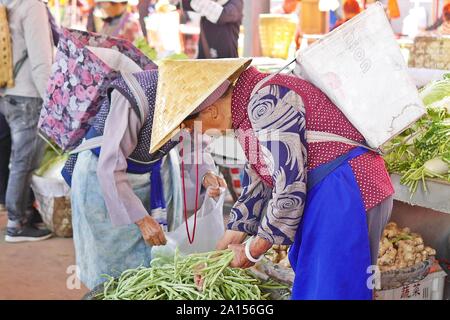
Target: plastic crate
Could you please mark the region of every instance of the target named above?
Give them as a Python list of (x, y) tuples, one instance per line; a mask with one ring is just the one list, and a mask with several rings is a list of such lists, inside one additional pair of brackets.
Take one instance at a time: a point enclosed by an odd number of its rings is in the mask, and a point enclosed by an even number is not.
[(446, 273), (440, 269), (438, 271), (431, 273), (423, 279), (419, 281), (397, 288), (388, 290), (376, 291), (375, 294), (375, 300), (442, 300), (443, 298), (444, 289)]

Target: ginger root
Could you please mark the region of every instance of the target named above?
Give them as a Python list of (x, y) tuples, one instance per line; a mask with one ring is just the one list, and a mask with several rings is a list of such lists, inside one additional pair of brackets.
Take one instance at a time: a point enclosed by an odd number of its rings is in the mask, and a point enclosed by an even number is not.
[(377, 263), (381, 271), (387, 271), (409, 267), (426, 260), (431, 256), (436, 255), (436, 250), (425, 246), (423, 239), (418, 233), (411, 233), (411, 230), (407, 227), (399, 228), (397, 224), (393, 222), (387, 224), (386, 228), (383, 232), (383, 236), (380, 242)]

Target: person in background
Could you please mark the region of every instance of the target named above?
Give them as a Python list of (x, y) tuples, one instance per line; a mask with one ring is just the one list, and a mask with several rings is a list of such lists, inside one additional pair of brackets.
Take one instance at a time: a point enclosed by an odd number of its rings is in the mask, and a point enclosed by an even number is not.
[(96, 8), (95, 3), (94, 1), (91, 5), (90, 3), (88, 8), (86, 8), (86, 9), (88, 17), (87, 18), (86, 26), (86, 30), (90, 32), (97, 32), (96, 30), (94, 13)]
[(37, 136), (37, 126), (43, 97), (45, 93), (53, 59), (53, 44), (47, 9), (43, 2), (36, 0), (0, 0), (2, 4), (6, 5), (8, 12), (8, 20), (11, 34), (14, 63), (15, 67), (19, 70), (15, 78), (15, 84), (14, 88), (0, 89), (0, 112), (5, 118), (10, 130), (12, 144), (11, 149), (10, 170), (6, 194), (6, 207), (8, 214), (7, 230), (5, 238), (6, 242), (38, 241), (51, 237), (51, 232), (46, 229), (39, 229), (34, 226), (32, 216), (35, 212), (32, 206), (32, 197), (30, 191), (30, 184), (32, 172), (37, 168), (42, 154), (44, 142)]
[(0, 112), (0, 211), (4, 211), (6, 209), (5, 204), (6, 194), (9, 172), (9, 163), (11, 151), (11, 140), (9, 127), (4, 117)]
[(48, 0), (47, 0), (42, 1), (46, 4), (46, 8), (48, 16), (49, 23), (51, 28), (52, 37), (54, 46), (57, 47), (58, 45), (59, 40), (60, 36), (59, 32), (60, 32), (59, 28), (53, 15), (52, 14), (48, 5)]
[(238, 57), (238, 41), (243, 15), (243, 0), (182, 0), (182, 6), (183, 10), (194, 11), (202, 15), (200, 26), (200, 37), (198, 49), (198, 59), (233, 58)]
[(145, 22), (145, 18), (147, 17), (149, 13), (149, 9), (152, 4), (153, 4), (154, 0), (140, 0), (138, 4), (139, 20), (142, 32), (144, 37), (147, 38), (147, 30)]
[(450, 3), (449, 3), (445, 5), (443, 9), (443, 13), (442, 18), (443, 16), (443, 22), (441, 26), (437, 29), (437, 32), (441, 35), (450, 35)]
[(333, 27), (336, 28), (348, 21), (357, 15), (361, 12), (361, 9), (359, 3), (355, 0), (346, 0), (343, 5), (343, 18), (337, 21), (336, 25)]
[(275, 7), (272, 11), (271, 9), (271, 13), (278, 14), (290, 14), (296, 11), (297, 10), (297, 6), (299, 2), (299, 0), (284, 0), (282, 4), (282, 5)]
[(438, 29), (443, 23), (443, 18), (442, 16), (438, 18), (434, 24), (426, 28), (425, 31), (434, 31)]
[[(427, 28), (426, 27), (426, 31), (434, 31), (438, 29), (443, 23), (444, 22), (444, 18), (442, 14), (432, 25)], [(444, 7), (449, 4), (450, 4), (450, 0), (445, 0), (444, 3)]]
[(95, 0), (97, 8), (101, 11), (103, 23), (101, 30), (95, 30), (98, 32), (109, 36), (118, 37), (133, 42), (137, 39), (144, 36), (143, 34), (139, 20), (131, 13), (127, 11), (128, 1), (120, 0)]

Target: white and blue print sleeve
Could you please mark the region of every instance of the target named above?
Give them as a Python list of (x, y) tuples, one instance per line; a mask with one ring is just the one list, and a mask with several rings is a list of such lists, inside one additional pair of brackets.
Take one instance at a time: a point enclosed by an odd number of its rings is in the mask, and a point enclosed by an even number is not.
[(292, 244), (303, 213), (306, 197), (306, 161), (307, 157), (306, 144), (306, 124), (304, 104), (300, 96), (294, 92), (282, 86), (273, 85), (262, 88), (251, 100), (248, 109), (248, 114), (257, 138), (260, 144), (264, 160), (268, 168), (273, 181), (273, 187), (266, 214), (261, 217), (257, 235), (275, 244), (282, 244), (287, 245)]
[(228, 225), (228, 229), (244, 232), (250, 235), (256, 235), (260, 224), (261, 218), (267, 207), (271, 194), (271, 189), (266, 186), (253, 168), (247, 163), (244, 169), (244, 174), (242, 183), (243, 189), (239, 198), (231, 210), (230, 219)]

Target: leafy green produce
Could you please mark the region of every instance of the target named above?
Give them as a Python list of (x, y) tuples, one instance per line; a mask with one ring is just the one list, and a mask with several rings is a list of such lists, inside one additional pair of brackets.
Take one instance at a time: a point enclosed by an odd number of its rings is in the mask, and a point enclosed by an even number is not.
[(149, 45), (145, 38), (142, 37), (135, 40), (134, 45), (151, 60), (153, 61), (157, 60), (157, 51)]
[(434, 103), (442, 100), (446, 97), (450, 97), (450, 74), (445, 74), (444, 79), (433, 82), (427, 85), (420, 91), (420, 95), (425, 105), (429, 106)]
[(134, 45), (141, 51), (151, 60), (155, 62), (159, 60), (167, 60), (165, 59), (174, 60), (179, 60), (188, 59), (187, 55), (183, 53), (175, 53), (161, 59), (158, 55), (157, 50), (149, 45), (145, 38), (142, 37), (135, 40)]
[(54, 147), (51, 147), (47, 145), (44, 154), (40, 167), (35, 171), (35, 175), (43, 177), (50, 177), (48, 178), (55, 177), (56, 179), (56, 175), (52, 169), (61, 165), (63, 165), (68, 158), (68, 154), (63, 154), (61, 150), (55, 151)]
[(172, 54), (164, 58), (163, 60), (181, 60), (188, 59), (188, 56), (184, 53), (176, 53)]
[[(273, 281), (263, 282), (251, 276), (247, 270), (228, 267), (235, 254), (230, 250), (196, 254), (180, 257), (177, 252), (172, 262), (167, 262), (158, 258), (153, 260), (149, 268), (142, 267), (124, 271), (119, 278), (108, 277), (102, 292), (95, 299), (108, 300), (174, 300), (178, 299), (187, 300), (255, 300), (268, 299), (270, 294), (262, 292), (266, 290), (283, 289), (287, 291), (288, 287)], [(202, 279), (202, 284), (196, 283), (194, 279), (200, 275)]]
[(424, 190), (427, 191), (426, 182), (426, 178), (432, 178), (439, 179), (450, 182), (450, 109), (447, 103), (450, 102), (450, 75), (446, 75), (445, 79), (430, 84), (421, 91), (421, 95), (427, 108), (427, 114), (415, 124), (401, 135), (392, 140), (386, 148), (387, 152), (385, 158), (389, 172), (398, 173), (401, 175), (401, 183), (409, 187), (412, 194), (416, 191), (420, 182), (422, 182)]

